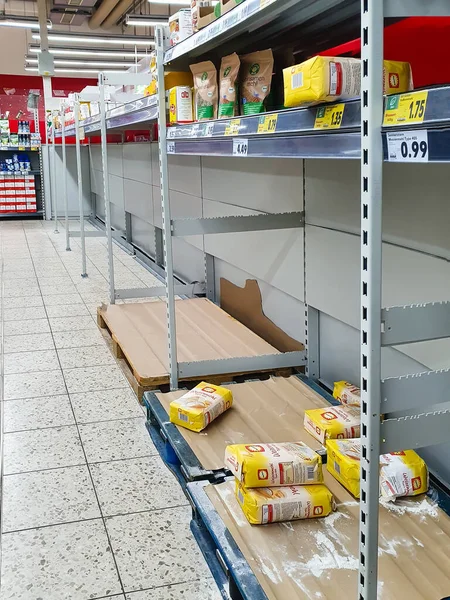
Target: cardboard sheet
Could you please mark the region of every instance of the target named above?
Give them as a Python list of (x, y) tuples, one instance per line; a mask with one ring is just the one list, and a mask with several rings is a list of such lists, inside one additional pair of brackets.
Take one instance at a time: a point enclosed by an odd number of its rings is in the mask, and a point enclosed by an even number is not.
[(282, 352), (304, 350), (303, 344), (291, 337), (269, 319), (263, 312), (261, 292), (257, 280), (246, 280), (245, 286), (242, 288), (221, 277), (220, 282), (220, 304), (223, 309), (269, 343)]
[[(176, 325), (177, 326), (178, 362), (250, 356), (278, 353), (276, 349), (213, 303), (203, 297), (176, 301)], [(143, 386), (149, 386), (169, 382), (168, 367), (167, 332), (166, 302), (162, 301), (155, 302), (115, 305), (109, 305), (101, 309), (100, 314), (129, 363), (139, 384)]]
[[(325, 518), (259, 526), (250, 526), (234, 496), (234, 480), (214, 486), (208, 485), (205, 489), (214, 506), (232, 535), (270, 600), (350, 600), (357, 597), (359, 505), (338, 482), (325, 472), (326, 484), (336, 497), (338, 505), (336, 512)], [(379, 574), (378, 600), (440, 600), (450, 595), (450, 518), (425, 496), (399, 501), (389, 509), (382, 507), (380, 511)]]
[[(210, 424), (204, 432), (196, 433), (181, 427), (177, 427), (194, 452), (204, 468), (210, 470), (224, 468), (224, 453), (226, 445), (236, 443), (252, 443), (302, 441), (314, 449), (318, 449), (322, 446), (303, 429), (304, 411), (310, 408), (318, 408), (328, 405), (324, 399), (296, 377), (292, 376), (287, 378), (274, 377), (264, 381), (248, 382), (227, 386), (233, 393), (233, 406)], [(170, 402), (183, 395), (185, 391), (177, 391), (164, 394), (158, 393), (158, 398), (168, 413)]]

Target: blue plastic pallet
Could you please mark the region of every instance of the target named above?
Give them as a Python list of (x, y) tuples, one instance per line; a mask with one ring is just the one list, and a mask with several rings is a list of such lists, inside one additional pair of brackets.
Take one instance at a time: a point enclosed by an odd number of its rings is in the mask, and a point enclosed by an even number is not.
[[(147, 429), (164, 462), (177, 478), (184, 488), (187, 482), (200, 481), (208, 481), (212, 483), (219, 483), (232, 473), (225, 468), (216, 470), (209, 470), (205, 469), (179, 430), (177, 426), (171, 423), (167, 412), (154, 392), (145, 392), (143, 400), (147, 410)], [(299, 379), (320, 395), (331, 404), (335, 405), (339, 404), (328, 392), (313, 381), (302, 375), (296, 375)], [(236, 385), (236, 382), (224, 385)], [(326, 455), (323, 455), (323, 463), (326, 459)]]

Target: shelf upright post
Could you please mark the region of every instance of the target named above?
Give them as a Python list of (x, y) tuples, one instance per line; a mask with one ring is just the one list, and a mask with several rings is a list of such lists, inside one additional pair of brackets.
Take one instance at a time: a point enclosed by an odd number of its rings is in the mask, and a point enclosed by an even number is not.
[(160, 166), (161, 196), (165, 270), (166, 276), (166, 295), (168, 330), (168, 345), (170, 380), (170, 386), (173, 391), (178, 388), (178, 373), (176, 327), (173, 260), (170, 203), (169, 196), (167, 147), (166, 128), (166, 106), (164, 72), (164, 36), (162, 27), (156, 27), (156, 47), (158, 94), (158, 131)]
[(51, 138), (52, 143), (51, 166), (51, 175), (52, 199), (54, 212), (54, 216), (55, 226), (54, 233), (59, 234), (58, 225), (58, 216), (57, 211), (58, 205), (57, 201), (56, 178), (56, 167), (55, 160), (56, 156), (55, 139), (55, 120), (54, 122), (55, 111), (52, 111), (52, 127), (51, 129), (52, 133)]
[(379, 501), (380, 414), (381, 408), (381, 298), (382, 276), (382, 180), (383, 156), (381, 131), (383, 108), (383, 3), (378, 0), (361, 0), (361, 59), (362, 63), (361, 80), (361, 481), (359, 558), (358, 600), (377, 600)]
[(67, 158), (66, 154), (65, 131), (65, 105), (63, 102), (61, 109), (61, 139), (62, 149), (63, 171), (63, 190), (64, 198), (65, 220), (66, 246), (66, 251), (71, 251), (70, 244), (69, 217), (68, 219), (68, 204), (67, 181)]
[(114, 259), (113, 254), (113, 245), (111, 223), (110, 196), (109, 189), (108, 161), (107, 152), (106, 110), (104, 73), (99, 73), (98, 81), (100, 96), (100, 117), (101, 139), (102, 171), (103, 169), (103, 185), (105, 208), (105, 222), (107, 238), (108, 262), (110, 301), (111, 305), (115, 303)]
[(87, 277), (86, 260), (85, 235), (84, 226), (84, 214), (83, 199), (82, 176), (81, 159), (80, 138), (79, 115), (79, 97), (76, 93), (74, 102), (75, 120), (76, 148), (77, 176), (78, 192), (80, 223), (80, 236), (82, 260), (82, 270), (81, 277)]

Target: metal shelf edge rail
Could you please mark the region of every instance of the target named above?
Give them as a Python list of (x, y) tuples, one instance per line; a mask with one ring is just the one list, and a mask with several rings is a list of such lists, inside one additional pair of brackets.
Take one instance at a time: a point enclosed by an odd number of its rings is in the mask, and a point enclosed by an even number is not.
[(70, 242), (69, 210), (68, 205), (67, 176), (67, 155), (65, 135), (65, 111), (66, 105), (62, 101), (60, 113), (61, 123), (61, 144), (62, 148), (63, 170), (63, 193), (64, 201), (65, 223), (66, 245), (66, 251), (71, 251)]

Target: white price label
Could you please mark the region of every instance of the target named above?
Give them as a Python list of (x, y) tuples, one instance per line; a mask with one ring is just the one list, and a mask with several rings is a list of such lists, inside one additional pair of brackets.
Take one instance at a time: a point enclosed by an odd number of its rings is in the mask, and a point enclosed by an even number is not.
[(170, 154), (175, 154), (175, 142), (171, 141), (169, 142), (167, 142), (167, 153)]
[(214, 123), (207, 123), (205, 129), (205, 137), (210, 137), (212, 136), (214, 127)]
[(168, 128), (167, 131), (167, 138), (169, 139), (173, 139), (175, 136), (176, 131), (175, 128)]
[(248, 139), (238, 138), (234, 138), (233, 141), (233, 156), (247, 156), (248, 152)]
[(428, 162), (429, 147), (428, 144), (428, 134), (426, 130), (413, 130), (401, 132), (387, 132), (388, 160), (392, 162)]

